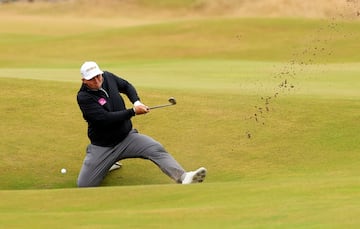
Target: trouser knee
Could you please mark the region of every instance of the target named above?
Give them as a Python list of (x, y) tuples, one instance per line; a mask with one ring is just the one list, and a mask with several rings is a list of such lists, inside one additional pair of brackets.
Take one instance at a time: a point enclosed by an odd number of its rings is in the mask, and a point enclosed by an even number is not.
[(77, 183), (77, 185), (79, 188), (84, 187), (95, 187), (99, 186), (101, 181), (97, 182), (98, 181), (94, 181), (87, 179), (78, 178)]

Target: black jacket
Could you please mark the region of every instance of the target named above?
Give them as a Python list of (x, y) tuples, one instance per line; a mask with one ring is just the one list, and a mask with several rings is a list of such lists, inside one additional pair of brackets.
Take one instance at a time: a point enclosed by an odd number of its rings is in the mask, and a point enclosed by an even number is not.
[(128, 134), (132, 127), (131, 117), (135, 115), (134, 109), (126, 109), (124, 101), (120, 94), (121, 93), (126, 94), (129, 100), (133, 103), (139, 99), (135, 88), (127, 81), (109, 72), (104, 71), (103, 78), (102, 90), (92, 91), (83, 84), (80, 89), (77, 95), (77, 101), (84, 118), (88, 123), (88, 136), (92, 144), (100, 146), (114, 146), (123, 140)]

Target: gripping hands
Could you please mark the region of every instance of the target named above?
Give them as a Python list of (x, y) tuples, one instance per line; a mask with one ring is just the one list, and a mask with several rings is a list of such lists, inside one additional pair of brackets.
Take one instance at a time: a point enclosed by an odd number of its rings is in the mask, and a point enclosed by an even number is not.
[(136, 101), (134, 104), (134, 105), (133, 109), (136, 115), (139, 115), (148, 113), (150, 111), (149, 107), (143, 104), (139, 101)]

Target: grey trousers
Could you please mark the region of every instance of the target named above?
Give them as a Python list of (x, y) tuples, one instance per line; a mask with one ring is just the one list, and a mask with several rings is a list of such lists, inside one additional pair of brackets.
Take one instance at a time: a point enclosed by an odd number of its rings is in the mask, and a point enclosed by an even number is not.
[(116, 162), (123, 159), (132, 158), (141, 158), (150, 160), (158, 166), (164, 173), (177, 182), (181, 184), (182, 176), (186, 171), (181, 166), (164, 148), (161, 144), (150, 137), (140, 134), (134, 128), (122, 142), (113, 147), (103, 147), (89, 144), (86, 151), (86, 155), (81, 169), (79, 174), (77, 183), (79, 187), (93, 187), (99, 185), (107, 174), (111, 166)]

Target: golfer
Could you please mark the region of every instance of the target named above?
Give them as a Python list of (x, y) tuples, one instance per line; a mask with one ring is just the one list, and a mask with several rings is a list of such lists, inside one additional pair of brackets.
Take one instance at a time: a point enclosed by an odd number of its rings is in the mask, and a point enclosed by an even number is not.
[[(123, 159), (134, 158), (140, 158), (149, 160), (156, 164), (162, 171), (177, 183), (188, 184), (201, 182), (205, 179), (206, 173), (206, 169), (202, 167), (194, 171), (186, 172), (183, 168), (164, 148), (160, 143), (148, 136), (139, 133), (132, 125), (131, 118), (137, 115), (147, 114), (151, 111), (146, 105), (142, 104), (134, 86), (127, 81), (107, 71), (103, 72), (95, 62), (91, 61), (87, 61), (81, 67), (80, 71), (82, 78), (82, 84), (77, 96), (77, 101), (84, 118), (88, 124), (88, 135), (90, 142), (86, 150), (86, 155), (81, 169), (79, 174), (77, 183), (79, 187), (90, 187), (99, 186), (106, 175), (113, 169), (120, 168), (117, 162)], [(124, 100), (121, 94), (126, 95), (133, 105), (133, 108), (126, 108)]]

